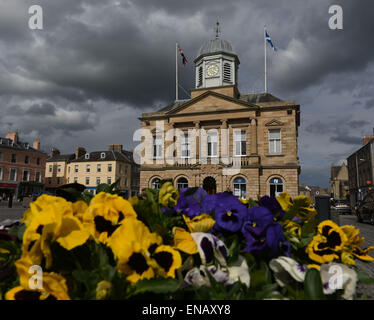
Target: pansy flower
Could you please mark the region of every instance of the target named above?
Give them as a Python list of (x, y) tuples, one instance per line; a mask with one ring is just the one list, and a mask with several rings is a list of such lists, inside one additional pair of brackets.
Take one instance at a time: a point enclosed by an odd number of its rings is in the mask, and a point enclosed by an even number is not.
[(278, 223), (275, 222), (272, 214), (266, 207), (253, 207), (248, 209), (248, 216), (242, 227), (242, 234), (245, 236), (246, 244), (244, 251), (251, 252), (256, 254), (266, 250), (270, 251), (270, 255), (274, 256), (278, 254), (289, 255), (290, 245), (284, 236), (282, 226)]
[(276, 221), (280, 221), (283, 217), (285, 213), (278, 201), (274, 198), (268, 197), (270, 196), (264, 195), (258, 202), (259, 206), (265, 207), (266, 208), (271, 212), (274, 217), (274, 218)]
[(42, 277), (43, 284), (41, 289), (35, 289), (29, 288), (30, 273), (28, 272), (30, 267), (34, 264), (29, 257), (25, 256), (15, 262), (20, 281), (20, 285), (8, 291), (5, 295), (5, 300), (70, 300), (68, 293), (68, 288), (66, 283), (66, 279), (62, 276), (56, 273), (52, 272), (43, 272)]
[(151, 258), (156, 261), (158, 269), (156, 268), (158, 274), (164, 277), (170, 277), (175, 278), (175, 271), (180, 268), (182, 264), (182, 260), (179, 252), (174, 249), (170, 246), (166, 245), (159, 245), (151, 254)]
[(240, 202), (238, 198), (228, 193), (220, 193), (216, 195), (214, 206), (214, 214), (216, 222), (214, 229), (217, 231), (228, 232), (232, 232), (234, 233), (240, 230), (247, 215), (247, 207)]
[(107, 243), (108, 239), (124, 220), (128, 218), (136, 218), (137, 215), (129, 201), (128, 201), (117, 195), (107, 194), (109, 193), (99, 192), (91, 201), (89, 206), (84, 215), (84, 224), (96, 240), (100, 242)]
[(307, 267), (302, 265), (293, 259), (285, 256), (282, 256), (275, 259), (272, 259), (269, 264), (270, 269), (273, 271), (276, 282), (282, 287), (283, 287), (291, 283), (293, 279), (298, 282), (304, 282), (305, 277), (307, 269)]
[[(203, 199), (208, 195), (205, 190), (201, 188), (197, 188), (193, 194), (185, 195), (191, 188), (185, 188), (180, 190), (179, 191), (179, 197), (176, 205), (174, 208), (175, 211), (181, 214), (183, 214), (191, 218), (199, 215), (203, 213), (202, 208)], [(211, 213), (206, 211), (205, 211), (205, 213)]]
[(173, 208), (177, 203), (179, 197), (179, 193), (178, 191), (169, 180), (162, 185), (162, 186), (159, 192), (159, 203), (165, 208)]
[(316, 209), (311, 207), (312, 203), (313, 203), (312, 199), (311, 199), (306, 196), (301, 195), (296, 197), (292, 199), (288, 193), (281, 193), (279, 197), (276, 198), (279, 203), (284, 211), (286, 211), (286, 212), (291, 210), (295, 212), (295, 216), (300, 219), (304, 220), (308, 220), (316, 215), (317, 213)]
[(339, 258), (338, 254), (340, 250), (341, 251), (347, 240), (347, 238), (345, 234), (340, 227), (330, 220), (327, 220), (320, 223), (318, 227), (318, 233), (313, 238), (311, 242), (307, 245), (306, 251), (310, 259), (319, 263), (323, 263), (330, 262), (334, 260)]
[(343, 263), (349, 266), (357, 264), (354, 258), (359, 258), (360, 260), (367, 261), (374, 261), (374, 258), (367, 253), (374, 249), (374, 246), (371, 246), (365, 249), (359, 247), (365, 242), (364, 238), (359, 236), (360, 230), (351, 225), (341, 226), (341, 229), (345, 234), (347, 236), (347, 240), (342, 250), (341, 259)]
[(190, 232), (207, 232), (213, 227), (216, 222), (215, 221), (210, 215), (206, 214), (202, 214), (193, 218), (192, 219), (185, 215), (183, 215), (183, 218)]
[(356, 271), (348, 267), (344, 264), (336, 263), (332, 262), (330, 263), (321, 265), (320, 270), (320, 274), (323, 286), (323, 290), (324, 294), (328, 295), (333, 293), (337, 290), (343, 290), (342, 297), (347, 300), (352, 300), (354, 295), (356, 291), (357, 277)]
[(186, 274), (184, 278), (184, 282), (188, 285), (190, 285), (197, 289), (203, 287), (201, 286), (206, 286), (210, 287), (211, 283), (209, 278), (208, 273), (218, 282), (226, 283), (230, 281), (230, 278), (228, 273), (222, 270), (214, 265), (208, 266), (202, 265), (199, 267), (195, 267), (189, 270)]
[(174, 227), (173, 229), (174, 241), (174, 248), (179, 250), (188, 254), (194, 254), (198, 253), (198, 250), (195, 242), (191, 234), (191, 233), (180, 227)]

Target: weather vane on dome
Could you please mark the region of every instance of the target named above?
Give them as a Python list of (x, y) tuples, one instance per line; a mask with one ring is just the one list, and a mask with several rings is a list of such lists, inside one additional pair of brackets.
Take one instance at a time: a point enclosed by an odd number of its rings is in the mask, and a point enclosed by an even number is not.
[(215, 31), (216, 31), (216, 39), (218, 39), (221, 32), (220, 28), (220, 24), (218, 20), (217, 19)]

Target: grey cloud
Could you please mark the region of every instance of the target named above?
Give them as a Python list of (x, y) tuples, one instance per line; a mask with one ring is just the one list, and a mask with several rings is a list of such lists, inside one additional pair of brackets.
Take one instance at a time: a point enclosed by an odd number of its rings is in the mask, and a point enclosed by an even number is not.
[(362, 139), (363, 138), (359, 137), (344, 135), (340, 135), (338, 136), (334, 136), (329, 139), (332, 142), (336, 142), (346, 144), (359, 145), (362, 143)]

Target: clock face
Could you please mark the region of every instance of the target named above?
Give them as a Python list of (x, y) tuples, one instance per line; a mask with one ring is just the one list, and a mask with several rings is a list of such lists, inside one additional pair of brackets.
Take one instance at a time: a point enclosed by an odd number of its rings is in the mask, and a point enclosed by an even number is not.
[(218, 75), (219, 71), (219, 67), (215, 64), (212, 64), (207, 67), (207, 71), (206, 72), (209, 77), (212, 77)]

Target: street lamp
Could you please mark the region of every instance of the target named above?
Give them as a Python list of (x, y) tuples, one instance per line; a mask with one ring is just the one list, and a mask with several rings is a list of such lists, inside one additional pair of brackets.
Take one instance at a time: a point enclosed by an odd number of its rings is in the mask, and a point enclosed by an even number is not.
[(359, 177), (358, 164), (358, 160), (361, 161), (365, 161), (365, 159), (358, 159), (358, 155), (356, 152), (356, 169), (357, 177), (356, 181), (357, 185), (358, 199), (356, 200), (362, 200), (358, 198), (360, 198), (361, 189), (360, 191), (359, 187)]

